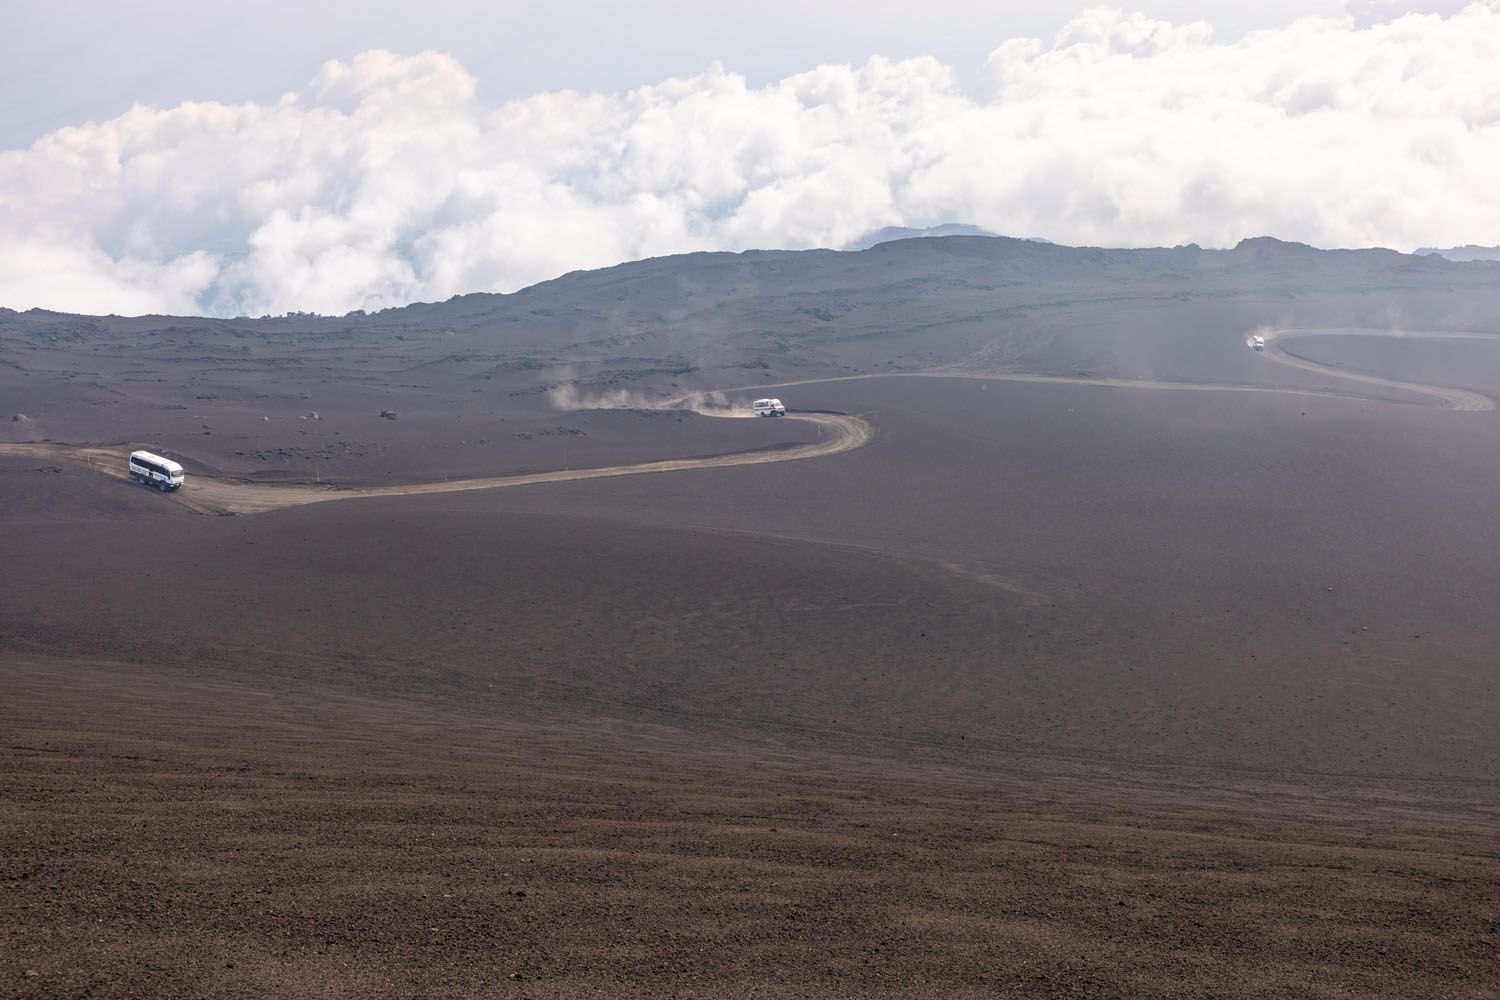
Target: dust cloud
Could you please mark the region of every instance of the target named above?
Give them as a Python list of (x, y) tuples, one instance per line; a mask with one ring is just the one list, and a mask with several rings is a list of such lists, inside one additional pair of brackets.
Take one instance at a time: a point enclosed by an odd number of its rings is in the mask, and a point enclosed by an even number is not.
[(638, 391), (622, 389), (611, 389), (593, 393), (582, 391), (573, 381), (564, 381), (548, 392), (549, 402), (557, 409), (566, 411), (616, 409), (658, 411), (671, 410), (688, 411), (719, 417), (753, 417), (753, 410), (745, 402), (732, 402), (726, 394), (720, 391), (696, 391), (682, 395), (669, 397), (652, 397)]

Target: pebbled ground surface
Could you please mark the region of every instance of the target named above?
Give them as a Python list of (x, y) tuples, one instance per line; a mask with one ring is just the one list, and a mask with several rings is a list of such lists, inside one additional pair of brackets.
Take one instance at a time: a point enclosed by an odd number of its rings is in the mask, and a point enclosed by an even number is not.
[(927, 765), (687, 738), (667, 730), (438, 714), (303, 689), (287, 693), (82, 664), (22, 663), (8, 669), (5, 765), (0, 791), (0, 990), (9, 996), (581, 996), (1494, 997), (1500, 977), (1500, 868), (1492, 831), (1430, 816), (1362, 815), (1274, 793), (1237, 807), (1187, 787), (1137, 797), (1077, 775), (1039, 778), (1025, 769)]

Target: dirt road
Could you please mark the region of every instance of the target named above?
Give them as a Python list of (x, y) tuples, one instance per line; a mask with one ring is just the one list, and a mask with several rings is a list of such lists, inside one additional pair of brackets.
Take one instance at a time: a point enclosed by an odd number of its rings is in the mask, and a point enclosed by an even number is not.
[[(817, 424), (821, 433), (817, 441), (781, 449), (624, 465), (427, 483), (361, 488), (339, 488), (306, 484), (272, 485), (190, 475), (187, 487), (172, 498), (193, 510), (209, 514), (251, 514), (289, 507), (336, 500), (486, 490), (546, 483), (781, 462), (828, 456), (860, 447), (872, 439), (873, 427), (859, 417), (826, 413), (792, 413), (785, 418)], [(119, 479), (127, 479), (121, 447), (107, 448), (45, 443), (0, 444), (0, 454), (18, 454), (86, 463), (92, 468)]]
[[(173, 497), (185, 507), (208, 514), (247, 514), (333, 500), (485, 490), (556, 482), (790, 461), (828, 456), (860, 447), (871, 439), (874, 429), (861, 418), (841, 414), (793, 412), (786, 417), (819, 425), (820, 440), (783, 449), (624, 465), (380, 487), (343, 488), (306, 484), (275, 485), (193, 476), (189, 488)], [(1477, 412), (1495, 409), (1495, 400), (1478, 392), (1347, 371), (1290, 353), (1280, 342), (1298, 336), (1348, 336), (1500, 341), (1500, 337), (1482, 334), (1333, 328), (1276, 330), (1265, 333), (1266, 358), (1290, 367), (1347, 381), (1416, 393), (1434, 398), (1453, 410)], [(725, 390), (731, 392), (883, 378), (941, 378), (1140, 389), (1342, 396), (1353, 395), (1325, 389), (1053, 375), (948, 369), (916, 372), (895, 372), (803, 380)], [(0, 454), (22, 454), (81, 462), (120, 479), (128, 478), (120, 462), (120, 449), (36, 443), (0, 445)], [(725, 417), (743, 415), (706, 409), (704, 415)]]
[(1288, 366), (1322, 375), (1329, 375), (1348, 381), (1413, 392), (1437, 398), (1448, 408), (1473, 412), (1495, 409), (1494, 399), (1479, 393), (1462, 389), (1417, 383), (1345, 370), (1310, 360), (1290, 352), (1279, 342), (1300, 336), (1347, 336), (1416, 339), (1469, 340), (1500, 342), (1500, 338), (1492, 335), (1467, 333), (1381, 330), (1360, 328), (1336, 328), (1332, 329), (1287, 329), (1264, 332), (1265, 356), (1269, 359)]
[[(835, 382), (890, 378), (956, 378), (972, 380), (1177, 391), (1199, 391), (1284, 394), (1344, 398), (1361, 398), (1357, 394), (1326, 389), (1216, 382), (1194, 382), (1083, 376), (1066, 376), (980, 370), (961, 366), (914, 372), (893, 372), (799, 380), (766, 385), (737, 387), (723, 391), (732, 393)], [(1359, 383), (1415, 393), (1439, 399), (1446, 408), (1472, 412), (1494, 410), (1496, 401), (1478, 392), (1352, 372), (1295, 355), (1276, 342), (1300, 336), (1347, 336), (1453, 340), (1500, 341), (1500, 336), (1469, 333), (1376, 330), (1362, 328), (1332, 329), (1288, 329), (1265, 332), (1265, 357), (1297, 369)]]

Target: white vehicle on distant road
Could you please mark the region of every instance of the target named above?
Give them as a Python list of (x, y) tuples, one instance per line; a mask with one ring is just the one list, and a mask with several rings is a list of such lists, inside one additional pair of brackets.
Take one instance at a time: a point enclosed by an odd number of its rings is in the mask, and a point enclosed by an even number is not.
[(781, 400), (776, 398), (756, 399), (753, 404), (755, 414), (760, 417), (774, 417), (785, 416), (786, 409)]
[(182, 466), (174, 461), (143, 450), (134, 452), (129, 456), (128, 469), (131, 478), (143, 484), (164, 491), (176, 490), (182, 486), (185, 480), (185, 474)]
[(1265, 337), (1261, 335), (1253, 335), (1249, 340), (1249, 346), (1256, 351), (1264, 351), (1266, 344)]

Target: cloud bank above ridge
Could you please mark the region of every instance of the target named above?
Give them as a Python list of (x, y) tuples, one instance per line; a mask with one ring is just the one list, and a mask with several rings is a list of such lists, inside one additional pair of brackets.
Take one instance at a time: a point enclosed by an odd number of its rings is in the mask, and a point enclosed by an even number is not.
[(1500, 0), (1485, 0), (1451, 16), (1412, 15), (1362, 28), (1349, 19), (1309, 18), (1219, 44), (1206, 24), (1173, 24), (1101, 7), (1083, 11), (1050, 42), (1014, 38), (990, 54), (983, 93), (963, 91), (950, 68), (931, 58), (823, 66), (758, 89), (721, 67), (620, 94), (545, 93), (487, 108), (476, 98), (476, 81), (450, 56), (373, 51), (326, 65), (306, 87), (272, 104), (187, 103), (167, 110), (138, 106), (111, 121), (58, 130), (25, 149), (0, 153), (0, 305), (90, 312), (248, 314), (371, 309), (483, 290), (507, 291), (569, 271), (687, 250), (838, 246), (876, 227), (958, 222), (1080, 245), (1224, 245), (1261, 233), (1328, 246), (1500, 243), (1500, 200), (1493, 196), (1493, 166), (1500, 161)]

